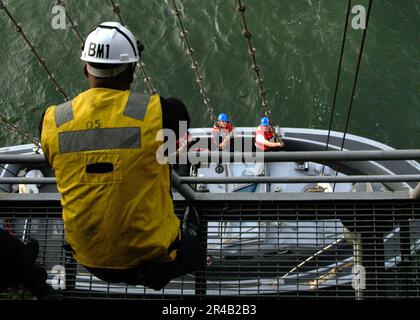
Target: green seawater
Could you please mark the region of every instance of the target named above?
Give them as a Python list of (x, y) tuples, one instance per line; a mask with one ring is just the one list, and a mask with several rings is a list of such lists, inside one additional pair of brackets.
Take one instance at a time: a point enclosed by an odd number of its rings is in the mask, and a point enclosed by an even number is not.
[[(242, 0), (248, 9), (246, 13), (269, 101), (273, 118), (280, 126), (327, 129), (332, 105), (347, 4), (346, 0)], [(370, 138), (400, 149), (420, 147), (420, 0), (374, 0), (348, 132)], [(241, 33), (242, 23), (234, 0), (176, 0), (184, 14), (183, 19), (213, 106), (216, 113), (227, 112), (236, 126), (255, 126), (263, 112), (245, 40)], [(194, 127), (211, 126), (182, 42), (178, 35), (177, 25), (168, 0), (118, 0), (124, 21), (145, 46), (143, 61), (156, 89), (164, 96), (177, 96), (185, 102), (191, 113)], [(48, 79), (4, 12), (0, 9), (0, 103), (2, 114), (26, 132), (38, 138), (38, 124), (42, 112), (50, 105), (62, 102), (63, 98)], [(68, 95), (73, 97), (88, 87), (82, 71), (83, 63), (79, 60), (81, 43), (71, 28), (53, 30), (51, 23), (54, 16), (51, 11), (55, 0), (3, 0), (36, 47)], [(349, 26), (342, 74), (332, 130), (343, 131), (363, 30), (355, 30)], [(101, 22), (118, 20), (108, 0), (66, 0), (69, 15), (78, 23), (81, 33), (85, 36)], [(22, 138), (0, 126), (0, 147), (27, 142)], [(147, 92), (142, 78), (139, 73), (133, 85), (135, 90)], [(353, 5), (367, 5), (368, 0), (353, 0)]]

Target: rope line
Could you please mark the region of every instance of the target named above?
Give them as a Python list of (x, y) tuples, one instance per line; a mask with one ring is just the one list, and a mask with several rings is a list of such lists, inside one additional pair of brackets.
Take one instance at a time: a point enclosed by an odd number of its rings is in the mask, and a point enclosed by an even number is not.
[(119, 19), (120, 23), (123, 25), (125, 25), (125, 23), (124, 23), (122, 18), (120, 6), (117, 3), (116, 4), (114, 0), (110, 0), (111, 4), (113, 8), (114, 13), (116, 14)]
[(1, 114), (0, 116), (0, 122), (4, 127), (8, 128), (16, 134), (21, 136), (25, 138), (26, 140), (31, 142), (35, 144), (36, 146), (40, 148), (41, 146), (39, 142), (33, 137), (26, 133), (21, 130), (9, 120), (3, 116)]
[[(372, 0), (369, 0), (369, 4), (366, 19), (366, 27), (363, 32), (358, 58), (357, 65), (353, 81), (352, 88), (347, 115), (346, 118), (345, 128), (342, 140), (341, 145), (340, 151), (343, 151), (346, 137), (349, 125), (350, 118), (354, 101), (354, 97), (357, 86), (359, 74), (363, 53), (365, 45), (367, 32), (368, 28), (369, 22), (372, 6)], [(340, 161), (337, 165), (336, 175), (337, 177), (340, 166)], [(335, 191), (336, 183), (334, 183), (333, 192)]]
[(348, 111), (346, 119), (346, 121), (344, 133), (342, 140), (341, 147), (341, 151), (343, 150), (345, 142), (346, 135), (348, 130), (349, 122), (352, 110), (354, 99), (354, 97), (357, 85), (359, 74), (362, 58), (365, 45), (368, 26), (371, 11), (372, 5), (372, 0), (369, 0), (369, 5), (367, 13), (366, 22), (366, 27), (363, 33), (361, 45), (359, 53), (357, 65), (355, 74), (353, 82)]
[[(295, 267), (290, 270), (285, 274), (278, 279), (284, 279), (291, 274), (310, 261), (327, 250), (336, 245), (337, 245), (344, 240), (346, 240), (343, 238), (338, 238), (333, 242), (327, 245), (300, 263)], [(276, 279), (275, 283), (279, 282)]]
[(48, 79), (53, 82), (56, 87), (56, 90), (61, 93), (65, 100), (68, 101), (69, 99), (67, 95), (47, 66), (46, 62), (40, 55), (37, 51), (34, 45), (32, 44), (23, 30), (22, 26), (16, 21), (2, 0), (0, 0), (0, 9), (3, 9), (9, 18), (16, 28), (16, 32), (20, 34), (29, 47), (29, 49), (34, 55), (38, 61), (39, 65), (43, 68), (48, 75)]
[(256, 82), (261, 100), (262, 108), (263, 106), (265, 116), (269, 117), (271, 113), (270, 109), (268, 107), (269, 104), (266, 97), (266, 92), (263, 85), (264, 81), (261, 75), (261, 67), (257, 63), (256, 52), (257, 52), (256, 48), (252, 44), (251, 39), (252, 35), (249, 29), (246, 17), (245, 15), (246, 9), (245, 5), (242, 4), (241, 0), (237, 0), (237, 10), (240, 15), (242, 19), (243, 28), (242, 33), (245, 38), (246, 38), (248, 46), (248, 53), (250, 54), (252, 61), (252, 69), (254, 70), (256, 77)]
[[(146, 65), (141, 59), (138, 63), (139, 68), (142, 74), (144, 81), (144, 82), (148, 88), (150, 94), (154, 94), (158, 92), (157, 91), (153, 85), (151, 77), (148, 74), (146, 70)], [(113, 10), (113, 11), (117, 16), (120, 22), (124, 27), (125, 25), (122, 16), (120, 5), (115, 2), (114, 0), (110, 0)]]
[(211, 104), (210, 105), (210, 100), (204, 86), (203, 77), (200, 73), (197, 59), (195, 58), (194, 51), (188, 38), (188, 32), (185, 28), (181, 18), (182, 12), (179, 10), (175, 0), (171, 0), (173, 8), (173, 12), (177, 20), (180, 30), (179, 35), (181, 40), (186, 47), (186, 52), (191, 61), (191, 68), (195, 75), (197, 84), (199, 85), (200, 91), (201, 96), (202, 94), (203, 101), (205, 105), (211, 121), (216, 122), (216, 116), (213, 108)]
[[(44, 59), (40, 55), (23, 30), (22, 26), (18, 23), (6, 6), (2, 0), (0, 0), (0, 10), (4, 10), (4, 11), (10, 20), (16, 28), (16, 32), (20, 34), (28, 46), (30, 51), (34, 54), (40, 66), (44, 69), (48, 76), (48, 79), (53, 82), (55, 86), (57, 91), (61, 93), (66, 101), (68, 101), (68, 97), (65, 92), (49, 69)], [(30, 135), (24, 132), (20, 129), (8, 119), (1, 115), (0, 116), (0, 123), (9, 129), (16, 134), (17, 134), (29, 141), (30, 141), (40, 148), (40, 143), (36, 139)]]
[[(344, 29), (342, 40), (339, 63), (338, 64), (338, 70), (337, 74), (335, 87), (332, 107), (329, 122), (328, 133), (327, 137), (326, 148), (325, 150), (328, 151), (333, 122), (336, 105), (336, 104), (338, 93), (339, 82), (341, 77), (341, 73), (345, 47), (347, 35), (349, 16), (350, 18), (351, 6), (352, 0), (348, 0), (348, 4)], [(322, 175), (324, 175), (325, 168), (324, 164), (322, 170)]]
[(72, 18), (69, 13), (67, 9), (66, 4), (63, 0), (56, 0), (54, 4), (59, 5), (63, 7), (67, 18), (70, 23), (71, 27), (81, 41), (82, 44), (84, 44), (85, 40), (81, 33), (77, 24)]

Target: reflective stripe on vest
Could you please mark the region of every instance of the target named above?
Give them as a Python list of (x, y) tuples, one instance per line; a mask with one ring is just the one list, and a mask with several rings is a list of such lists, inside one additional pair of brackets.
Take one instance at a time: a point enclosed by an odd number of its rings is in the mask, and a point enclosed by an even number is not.
[(120, 128), (107, 128), (90, 130), (72, 131), (59, 132), (59, 153), (65, 153), (100, 150), (121, 149), (132, 149), (141, 147), (141, 131), (139, 127), (124, 127)]
[(55, 118), (55, 123), (58, 129), (61, 125), (62, 125), (74, 119), (72, 104), (72, 100), (71, 100), (59, 105), (56, 107), (54, 116)]
[(124, 91), (101, 88), (92, 88), (74, 98), (72, 104), (59, 107), (60, 111), (54, 106), (46, 111), (41, 138), (46, 157), (54, 169), (57, 180), (57, 187), (62, 196), (63, 217), (66, 240), (75, 251), (75, 259), (85, 266), (95, 268), (112, 268), (123, 269), (136, 267), (146, 261), (172, 262), (176, 255), (176, 249), (168, 253), (168, 248), (172, 249), (171, 245), (179, 236), (180, 221), (174, 213), (173, 203), (170, 193), (169, 165), (160, 165), (156, 158), (156, 152), (163, 142), (155, 139), (162, 126), (162, 109), (159, 95), (147, 96)]
[(150, 100), (150, 96), (134, 92), (130, 96), (127, 103), (124, 113), (124, 115), (138, 120), (143, 120), (147, 110), (147, 106), (148, 106)]

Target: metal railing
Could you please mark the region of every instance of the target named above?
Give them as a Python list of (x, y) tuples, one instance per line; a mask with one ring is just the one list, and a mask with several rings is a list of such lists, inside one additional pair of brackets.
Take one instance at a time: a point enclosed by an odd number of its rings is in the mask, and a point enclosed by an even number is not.
[[(54, 266), (64, 266), (66, 287), (54, 293), (61, 298), (142, 298), (165, 299), (197, 297), (204, 297), (212, 299), (237, 298), (281, 299), (286, 298), (351, 299), (360, 298), (420, 298), (420, 253), (420, 202), (411, 200), (346, 200), (336, 201), (314, 200), (309, 202), (295, 201), (274, 202), (264, 201), (250, 201), (246, 203), (235, 201), (203, 201), (196, 204), (202, 223), (203, 243), (207, 252), (207, 266), (205, 271), (175, 279), (163, 290), (155, 291), (139, 286), (106, 283), (94, 277), (81, 266), (63, 249), (64, 235), (59, 201), (52, 193), (50, 200), (45, 194), (43, 199), (22, 201), (16, 199), (0, 200), (0, 221), (9, 226), (9, 230), (21, 239), (34, 238), (40, 242), (40, 256), (45, 267), (49, 272), (49, 283), (55, 280)], [(176, 214), (181, 217), (187, 204), (185, 200), (175, 200)], [(363, 272), (358, 276), (355, 272), (355, 265)]]
[[(282, 299), (287, 298), (347, 299), (420, 298), (420, 233), (418, 187), (412, 192), (342, 193), (315, 194), (302, 193), (236, 194), (208, 194), (195, 192), (187, 183), (198, 183), (198, 178), (185, 178), (173, 173), (173, 183), (179, 194), (174, 194), (175, 213), (181, 218), (187, 205), (193, 203), (200, 215), (203, 241), (207, 254), (207, 266), (204, 271), (175, 279), (161, 291), (154, 291), (145, 287), (106, 283), (94, 277), (75, 261), (69, 253), (63, 249), (64, 230), (61, 218), (61, 208), (58, 194), (22, 194), (0, 193), (0, 225), (21, 239), (34, 238), (40, 242), (40, 257), (49, 274), (49, 281), (53, 286), (56, 275), (54, 266), (62, 266), (65, 271), (65, 288), (55, 291), (57, 297), (64, 299), (71, 298), (164, 299), (202, 297), (213, 299), (234, 298)], [(342, 152), (334, 155), (330, 152), (269, 154), (266, 159), (277, 161), (297, 161), (305, 159), (352, 160), (419, 159), (419, 151), (399, 152)], [(28, 163), (46, 164), (43, 156), (24, 156), (0, 155), (0, 163)], [(54, 183), (50, 177), (40, 181)], [(6, 183), (6, 178), (1, 178), (0, 183)], [(36, 183), (28, 179), (24, 183)]]
[[(227, 162), (254, 162), (259, 161), (270, 162), (311, 161), (327, 162), (330, 161), (357, 161), (398, 160), (420, 160), (420, 150), (370, 150), (366, 151), (319, 151), (287, 152), (269, 153), (259, 152), (255, 153), (245, 152), (241, 153), (235, 152), (190, 152), (185, 156), (196, 163), (203, 162), (214, 162), (218, 163)], [(214, 195), (197, 194), (188, 184), (205, 183), (284, 183), (339, 182), (420, 182), (420, 174), (400, 175), (372, 175), (338, 176), (286, 177), (242, 177), (220, 178), (188, 177), (180, 177), (174, 172), (172, 172), (172, 179), (174, 188), (185, 198), (190, 201), (200, 201), (206, 199), (212, 199)], [(28, 155), (0, 154), (0, 164), (47, 164), (43, 155)], [(51, 184), (55, 183), (55, 178), (27, 178), (1, 177), (0, 184), (36, 184), (40, 183)], [(227, 196), (237, 200), (246, 200), (249, 195), (237, 194), (232, 194)], [(419, 192), (412, 191), (410, 196), (419, 198)], [(176, 163), (176, 157), (169, 158), (170, 163)]]
[[(213, 152), (205, 151), (187, 152), (188, 159), (194, 158), (197, 162), (205, 162), (226, 160), (231, 162), (235, 161), (240, 162), (253, 161), (276, 162), (305, 161), (362, 161), (385, 160), (420, 160), (420, 150), (375, 150), (353, 151), (307, 151), (285, 152), (276, 152), (272, 153), (264, 152)], [(42, 154), (36, 155), (0, 154), (0, 164), (10, 163), (31, 164), (46, 164), (45, 158)]]

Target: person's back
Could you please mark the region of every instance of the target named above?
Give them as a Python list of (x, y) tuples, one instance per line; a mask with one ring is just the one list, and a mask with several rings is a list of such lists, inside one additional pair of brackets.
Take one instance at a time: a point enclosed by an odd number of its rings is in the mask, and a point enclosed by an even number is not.
[[(159, 96), (144, 96), (126, 91), (113, 90), (105, 88), (92, 88), (76, 97), (67, 107), (50, 107), (45, 115), (42, 143), (46, 154), (55, 171), (58, 183), (58, 190), (62, 195), (63, 217), (68, 241), (75, 253), (76, 259), (85, 266), (111, 268), (132, 267), (146, 260), (157, 260), (168, 261), (172, 259), (165, 249), (177, 238), (179, 230), (179, 219), (175, 216), (170, 195), (169, 170), (167, 165), (161, 165), (156, 162), (156, 152), (160, 144), (156, 139), (157, 134), (162, 128), (162, 116)], [(71, 109), (73, 114), (72, 119), (64, 123), (57, 123), (58, 119), (63, 118), (63, 113), (69, 112), (65, 108)], [(139, 114), (142, 108), (146, 111), (143, 115)]]
[[(165, 100), (158, 95), (145, 95), (130, 91), (135, 65), (139, 58), (139, 51), (133, 44), (137, 42), (130, 31), (118, 23), (104, 23), (89, 35), (84, 46), (82, 58), (85, 62), (85, 74), (89, 80), (91, 88), (70, 101), (48, 109), (44, 117), (41, 139), (45, 156), (55, 171), (58, 189), (61, 194), (66, 239), (78, 261), (96, 275), (105, 281), (144, 284), (158, 290), (175, 276), (197, 269), (198, 261), (181, 270), (179, 259), (184, 259), (181, 239), (183, 235), (180, 220), (175, 216), (170, 189), (170, 173), (168, 164), (159, 164), (155, 156), (162, 143), (158, 138), (159, 131), (164, 128), (178, 132), (175, 127), (167, 124), (183, 120), (190, 121), (184, 104), (181, 108), (170, 108)], [(191, 253), (200, 249), (198, 244)]]

